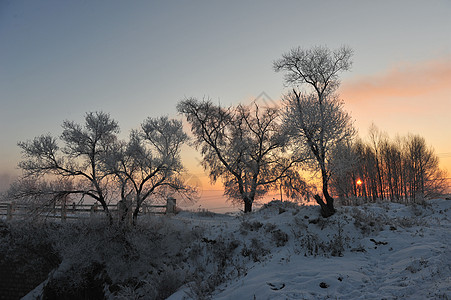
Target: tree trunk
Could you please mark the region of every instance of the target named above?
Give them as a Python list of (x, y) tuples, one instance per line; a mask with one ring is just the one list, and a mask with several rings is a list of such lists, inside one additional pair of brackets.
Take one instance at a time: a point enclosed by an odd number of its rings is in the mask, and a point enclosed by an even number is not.
[(137, 223), (137, 219), (139, 212), (140, 207), (138, 204), (137, 206), (133, 212), (132, 219), (132, 224), (134, 227)]
[(118, 218), (120, 222), (124, 222), (128, 213), (128, 207), (126, 201), (126, 199), (124, 198), (119, 201), (117, 205), (118, 213)]
[(113, 218), (106, 202), (103, 197), (97, 200), (101, 205), (105, 213), (109, 223), (111, 226), (113, 223)]
[[(330, 208), (329, 203), (326, 204), (321, 197), (317, 194), (313, 197), (316, 201), (321, 207), (321, 215), (325, 218), (332, 216), (335, 212), (334, 208), (332, 211)], [(332, 208), (333, 206), (333, 202), (332, 203)], [(329, 198), (333, 200), (333, 198)]]
[(319, 195), (315, 195), (314, 197), (317, 202), (321, 207), (321, 212), (322, 216), (326, 218), (333, 215), (335, 213), (334, 204), (334, 200), (330, 195), (328, 192), (328, 178), (326, 170), (324, 166), (322, 165), (321, 169), (322, 175), (322, 189), (323, 193), (326, 203), (325, 203)]
[(323, 200), (318, 194), (313, 197), (316, 201), (321, 207), (321, 215), (325, 218), (332, 216), (335, 212), (334, 205), (334, 200), (330, 195), (328, 192), (328, 180), (327, 175), (325, 169), (322, 168), (322, 189), (324, 197), (326, 202), (323, 201)]
[(323, 189), (323, 194), (326, 201), (326, 204), (329, 211), (333, 214), (335, 213), (334, 203), (334, 199), (330, 196), (327, 190), (328, 189)]
[(248, 213), (252, 212), (252, 201), (250, 199), (246, 198), (244, 200), (244, 213)]

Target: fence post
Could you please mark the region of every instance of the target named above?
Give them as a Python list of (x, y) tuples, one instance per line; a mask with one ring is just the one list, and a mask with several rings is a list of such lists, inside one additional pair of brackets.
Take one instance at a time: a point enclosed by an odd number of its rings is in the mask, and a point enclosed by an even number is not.
[(171, 213), (175, 213), (176, 211), (176, 199), (171, 197), (168, 197), (167, 200), (166, 210), (166, 214)]
[(62, 203), (61, 210), (61, 220), (62, 222), (66, 222), (67, 210), (66, 204), (67, 200), (66, 195)]
[(119, 200), (117, 204), (117, 209), (118, 219), (122, 221), (125, 217), (126, 205), (124, 201), (125, 200)]
[(7, 220), (11, 220), (14, 212), (14, 202), (12, 202), (7, 204)]
[(98, 205), (97, 203), (93, 203), (95, 204), (91, 206), (90, 215), (92, 217), (93, 217), (97, 210), (98, 206)]

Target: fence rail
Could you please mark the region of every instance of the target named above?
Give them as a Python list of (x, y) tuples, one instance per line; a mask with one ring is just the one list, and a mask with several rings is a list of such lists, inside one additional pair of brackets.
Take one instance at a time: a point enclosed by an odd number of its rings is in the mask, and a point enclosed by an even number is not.
[[(20, 217), (41, 216), (47, 218), (60, 219), (64, 221), (68, 219), (84, 219), (100, 215), (104, 212), (102, 206), (97, 203), (91, 204), (64, 204), (39, 206), (22, 204), (13, 202), (7, 203), (0, 203), (0, 218), (6, 217), (7, 220), (12, 220), (13, 218)], [(139, 210), (139, 215), (154, 214), (166, 214), (175, 213), (176, 209), (176, 200), (173, 198), (168, 198), (165, 205), (148, 205), (144, 203)], [(125, 208), (122, 203), (107, 205), (110, 213), (114, 215), (120, 215), (124, 214)], [(131, 206), (128, 212), (128, 217), (131, 217), (131, 215), (136, 208), (136, 206)]]

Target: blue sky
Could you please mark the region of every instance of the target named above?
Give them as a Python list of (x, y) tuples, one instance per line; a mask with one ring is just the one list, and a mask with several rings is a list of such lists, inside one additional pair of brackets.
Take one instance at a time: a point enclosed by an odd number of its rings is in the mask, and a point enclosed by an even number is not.
[[(47, 132), (59, 135), (61, 122), (67, 119), (81, 121), (87, 111), (104, 110), (119, 122), (124, 136), (146, 118), (167, 115), (176, 117), (176, 103), (185, 97), (209, 97), (224, 104), (235, 104), (252, 100), (263, 92), (277, 100), (285, 90), (282, 75), (272, 71), (272, 62), (292, 47), (301, 46), (326, 45), (333, 48), (346, 44), (355, 50), (353, 70), (342, 77), (344, 91), (342, 95), (363, 137), (371, 121), (390, 134), (420, 133), (447, 159), (445, 154), (451, 152), (451, 128), (449, 118), (451, 107), (451, 74), (451, 1), (170, 1), (43, 1), (0, 0), (0, 125), (1, 129), (0, 190), (8, 184), (12, 174), (18, 174), (16, 166), (21, 157), (17, 143)], [(393, 85), (404, 91), (420, 86), (420, 91), (401, 95), (386, 88)], [(185, 157), (189, 165), (194, 165), (195, 150), (186, 150)], [(413, 105), (417, 110), (401, 108)], [(380, 91), (369, 95), (365, 91)]]

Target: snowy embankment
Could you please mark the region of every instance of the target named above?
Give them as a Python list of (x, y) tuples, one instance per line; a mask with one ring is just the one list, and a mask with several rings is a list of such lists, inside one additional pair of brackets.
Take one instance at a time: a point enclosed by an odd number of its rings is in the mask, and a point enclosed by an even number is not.
[[(189, 213), (183, 213), (173, 218), (191, 225), (207, 228), (205, 240), (212, 243), (220, 239), (240, 239), (243, 244), (241, 250), (229, 253), (236, 256), (234, 266), (241, 266), (242, 272), (238, 278), (230, 279), (216, 288), (212, 295), (213, 299), (432, 299), (451, 299), (451, 248), (450, 235), (451, 200), (433, 200), (424, 205), (407, 206), (393, 203), (370, 204), (357, 207), (340, 207), (337, 214), (326, 220), (318, 217), (318, 207), (297, 207), (281, 203), (275, 203), (249, 215), (234, 218), (229, 216), (219, 215), (208, 217), (195, 217)], [(193, 297), (193, 284), (188, 284), (168, 299), (189, 299)]]
[(52, 270), (42, 284), (29, 294), (27, 299), (35, 299), (44, 295), (44, 299), (122, 299), (231, 299), (235, 300), (276, 299), (451, 299), (451, 200), (431, 200), (422, 205), (408, 205), (385, 203), (338, 207), (337, 214), (327, 219), (320, 218), (318, 206), (301, 206), (288, 202), (271, 202), (253, 213), (233, 215), (186, 211), (170, 216), (145, 216), (140, 218), (137, 226), (110, 225), (100, 219), (64, 223), (2, 222), (0, 228), (0, 253), (4, 254), (3, 263), (14, 263), (24, 276), (44, 268)]

